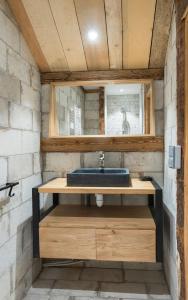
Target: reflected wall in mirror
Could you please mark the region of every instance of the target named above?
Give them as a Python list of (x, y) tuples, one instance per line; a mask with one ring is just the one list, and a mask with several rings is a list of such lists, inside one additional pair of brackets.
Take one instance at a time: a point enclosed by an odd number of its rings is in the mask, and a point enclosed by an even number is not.
[(152, 82), (144, 83), (129, 83), (82, 86), (66, 86), (59, 84), (52, 84), (52, 94), (50, 118), (50, 136), (74, 136), (87, 135), (91, 136), (96, 135), (115, 136), (155, 134), (152, 87)]

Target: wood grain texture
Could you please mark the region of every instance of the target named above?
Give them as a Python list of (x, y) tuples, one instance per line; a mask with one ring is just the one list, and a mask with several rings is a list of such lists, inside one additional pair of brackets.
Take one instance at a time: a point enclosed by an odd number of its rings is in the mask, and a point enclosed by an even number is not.
[(185, 292), (187, 299), (188, 297), (188, 172), (187, 168), (188, 164), (188, 16), (186, 13), (185, 24), (185, 110), (184, 131), (185, 129), (184, 138), (184, 244), (185, 274)]
[(164, 137), (151, 136), (147, 135), (139, 136), (111, 137), (103, 136), (97, 135), (99, 136), (85, 136), (63, 137), (56, 137), (44, 139), (41, 142), (41, 152), (83, 152), (104, 151), (109, 152), (111, 151), (120, 152), (154, 152), (158, 151), (163, 152), (164, 150)]
[(40, 71), (50, 71), (50, 68), (42, 50), (40, 46), (35, 33), (26, 12), (21, 0), (8, 0), (8, 3), (15, 17), (17, 22), (21, 29), (23, 35), (34, 57), (36, 62), (39, 67)]
[(106, 20), (107, 30), (108, 42), (109, 52), (110, 68), (113, 69), (122, 69), (122, 29), (123, 31), (122, 24), (122, 11), (121, 0), (115, 0), (117, 1), (111, 0), (105, 0), (105, 4)]
[(121, 207), (115, 206), (104, 206), (99, 209), (95, 206), (89, 207), (82, 207), (78, 205), (58, 205), (55, 209), (40, 222), (40, 227), (57, 228), (73, 228), (110, 229), (134, 229), (155, 230), (155, 224), (150, 211), (148, 207), (132, 206)]
[(97, 254), (97, 260), (121, 261), (144, 262), (155, 262), (156, 258), (155, 247), (156, 249), (155, 240), (155, 231), (153, 230), (111, 230), (97, 229), (96, 232)]
[[(81, 0), (74, 0), (78, 19), (80, 27), (84, 48), (86, 56), (87, 64), (89, 70), (96, 70), (96, 69), (100, 70), (109, 69), (108, 45), (107, 42), (106, 22), (105, 17), (104, 4), (103, 0), (87, 0), (89, 1)], [(96, 31), (99, 37), (94, 41), (89, 40), (88, 36), (88, 32), (92, 30)]]
[(125, 70), (129, 68), (133, 69), (138, 68), (148, 68), (149, 64), (149, 60), (152, 34), (154, 18), (155, 10), (156, 0), (122, 0), (123, 16), (123, 66)]
[(180, 299), (183, 300), (188, 300), (188, 289), (187, 291), (188, 281), (187, 266), (185, 263), (185, 258), (187, 254), (185, 247), (185, 243), (184, 239), (187, 232), (187, 227), (185, 230), (185, 201), (186, 197), (184, 189), (184, 179), (185, 181), (184, 172), (184, 157), (185, 127), (185, 104), (186, 98), (185, 94), (186, 88), (186, 68), (185, 61), (186, 55), (185, 53), (186, 49), (185, 42), (186, 44), (185, 25), (185, 21), (186, 20), (182, 19), (185, 13), (186, 9), (188, 5), (188, 0), (175, 0), (176, 22), (176, 35), (177, 39), (176, 43), (177, 47), (177, 103), (177, 142), (182, 148), (182, 164), (181, 168), (177, 173), (177, 236), (178, 252), (180, 256), (180, 260), (181, 264), (180, 266), (181, 270), (181, 274), (178, 274), (181, 276)]
[(160, 68), (164, 66), (167, 47), (169, 35), (171, 21), (173, 6), (173, 1), (171, 0), (157, 0), (154, 24), (152, 42), (150, 57), (149, 67), (152, 68)]
[(58, 34), (54, 20), (52, 15), (50, 6), (48, 1), (44, 0), (37, 1), (29, 0), (22, 0), (25, 9), (33, 28), (40, 46), (52, 71), (65, 70), (69, 70), (62, 45)]
[(155, 252), (155, 224), (148, 207), (117, 207), (107, 206), (100, 209), (93, 207), (82, 207), (74, 205), (69, 206), (61, 205), (56, 207), (53, 211), (40, 222), (40, 256), (44, 258), (59, 258), (82, 259), (92, 259), (118, 261), (143, 261), (154, 262), (156, 257)]
[(95, 230), (91, 229), (69, 228), (52, 228), (44, 227), (39, 229), (40, 253), (40, 257), (45, 258), (56, 258), (79, 259), (96, 259), (96, 247), (95, 234)]
[(70, 69), (72, 71), (87, 70), (87, 66), (80, 31), (73, 0), (49, 0), (52, 12), (57, 28), (62, 44), (64, 48), (65, 55)]
[(131, 181), (131, 186), (129, 187), (79, 187), (67, 186), (67, 182), (66, 178), (57, 178), (39, 187), (38, 191), (41, 193), (56, 193), (73, 194), (77, 193), (82, 194), (112, 194), (143, 195), (155, 194), (155, 189), (152, 183), (148, 181), (142, 181), (138, 178), (132, 178)]
[(104, 135), (105, 133), (105, 100), (104, 87), (100, 87), (99, 96), (99, 134)]
[(143, 82), (151, 80), (151, 79), (156, 80), (160, 80), (164, 79), (164, 69), (146, 69), (124, 70), (112, 70), (100, 71), (70, 72), (43, 72), (41, 75), (41, 83), (43, 84), (53, 82), (61, 82), (61, 84), (78, 86), (83, 85), (95, 85), (105, 83), (137, 82), (139, 81)]

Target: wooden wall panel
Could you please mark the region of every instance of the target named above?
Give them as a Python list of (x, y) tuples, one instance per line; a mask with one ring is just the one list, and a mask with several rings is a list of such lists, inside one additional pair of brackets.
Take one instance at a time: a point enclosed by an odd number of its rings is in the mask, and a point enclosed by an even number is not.
[(73, 0), (49, 0), (52, 12), (62, 44), (64, 48), (65, 55), (67, 59), (70, 71), (74, 71), (87, 70), (87, 66), (81, 36), (78, 22), (75, 9), (74, 2)]
[(156, 0), (122, 0), (123, 8), (123, 66), (125, 69), (144, 68), (148, 68), (152, 34), (154, 18)]
[(113, 69), (122, 69), (122, 11), (121, 0), (115, 0), (117, 1), (111, 0), (105, 0), (106, 21), (107, 25), (108, 44), (109, 48), (109, 52), (110, 68)]
[[(75, 0), (75, 3), (78, 19), (80, 26), (86, 57), (88, 68), (90, 70), (101, 70), (108, 69), (109, 67), (108, 47), (107, 43), (106, 24), (105, 17), (104, 4), (103, 0)], [(95, 42), (89, 41), (88, 36), (88, 31), (94, 30), (98, 33), (98, 37)]]
[(184, 217), (184, 246), (185, 268), (185, 293), (187, 298), (185, 299), (188, 299), (188, 168), (187, 170), (188, 164), (188, 14), (186, 15), (185, 24), (185, 123), (184, 121), (185, 127), (184, 125), (185, 130), (184, 151)]
[(52, 71), (64, 70), (68, 70), (68, 67), (63, 48), (61, 43), (59, 37), (50, 8), (49, 2), (45, 0), (36, 1), (30, 0), (21, 0), (24, 6), (34, 30), (37, 38), (39, 42), (40, 46), (49, 65)]

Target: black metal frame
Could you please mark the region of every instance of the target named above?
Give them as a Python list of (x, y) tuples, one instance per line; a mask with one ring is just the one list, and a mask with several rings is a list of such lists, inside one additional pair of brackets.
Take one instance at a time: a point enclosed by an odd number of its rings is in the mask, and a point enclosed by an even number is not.
[[(155, 195), (148, 195), (148, 204), (156, 225), (156, 262), (163, 262), (163, 202), (162, 189), (153, 178), (151, 181), (155, 188)], [(35, 258), (40, 257), (39, 240), (39, 225), (40, 221), (52, 211), (59, 203), (59, 194), (53, 192), (53, 203), (51, 207), (47, 210), (43, 212), (40, 209), (40, 194), (38, 189), (41, 185), (33, 188), (32, 191), (33, 218), (33, 257)], [(90, 195), (86, 195), (86, 205), (89, 206), (91, 205)]]
[(40, 194), (38, 190), (39, 187), (43, 185), (43, 184), (37, 186), (32, 189), (32, 202), (33, 220), (32, 224), (33, 234), (33, 256), (34, 258), (38, 258), (40, 257), (39, 240), (39, 225), (40, 221), (52, 211), (59, 203), (59, 194), (55, 193), (53, 193), (53, 203), (51, 207), (50, 207), (45, 211), (41, 211), (40, 206)]

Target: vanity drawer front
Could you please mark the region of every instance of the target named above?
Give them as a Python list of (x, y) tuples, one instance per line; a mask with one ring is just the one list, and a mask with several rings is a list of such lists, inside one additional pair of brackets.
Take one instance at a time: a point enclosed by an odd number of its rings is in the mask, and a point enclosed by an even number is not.
[(122, 261), (143, 262), (156, 262), (156, 249), (155, 234), (155, 230), (109, 230), (97, 229), (96, 232), (97, 254), (97, 259), (100, 260)]
[(82, 259), (96, 259), (96, 246), (95, 233), (95, 229), (63, 228), (58, 228), (40, 227), (40, 258), (59, 258)]

